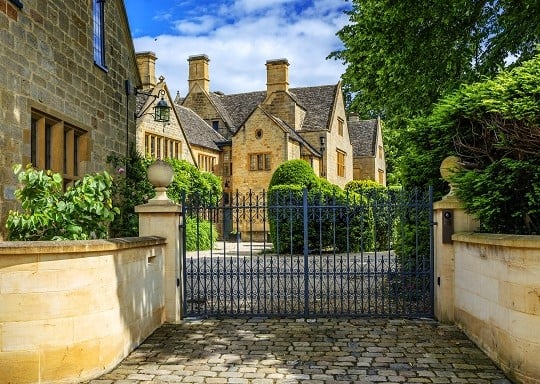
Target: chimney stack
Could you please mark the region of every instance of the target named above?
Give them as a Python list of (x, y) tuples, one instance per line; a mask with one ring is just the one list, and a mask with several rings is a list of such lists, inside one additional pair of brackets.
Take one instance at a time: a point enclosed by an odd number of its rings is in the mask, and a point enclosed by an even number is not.
[(188, 57), (189, 67), (189, 71), (188, 88), (190, 93), (195, 85), (198, 85), (203, 90), (209, 94), (210, 89), (209, 85), (210, 81), (209, 76), (209, 59), (207, 55), (202, 54)]
[(267, 95), (277, 91), (283, 91), (287, 92), (289, 88), (289, 81), (288, 70), (289, 64), (288, 60), (283, 58), (284, 59), (267, 60), (266, 64), (267, 70)]
[(155, 61), (156, 63), (157, 58), (154, 52), (149, 51), (143, 52), (136, 53), (136, 59), (138, 68), (142, 82), (142, 88), (144, 89), (155, 88), (156, 84)]

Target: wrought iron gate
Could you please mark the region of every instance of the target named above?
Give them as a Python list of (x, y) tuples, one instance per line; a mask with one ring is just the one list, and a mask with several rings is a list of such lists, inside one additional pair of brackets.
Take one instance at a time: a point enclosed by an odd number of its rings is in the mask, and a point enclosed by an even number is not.
[[(280, 316), (303, 317), (338, 316), (398, 316), (402, 317), (433, 316), (433, 249), (432, 190), (428, 191), (402, 191), (374, 192), (364, 195), (326, 197), (306, 190), (291, 191), (281, 194), (254, 193), (236, 194), (226, 204), (223, 200), (213, 203), (198, 198), (183, 202), (184, 225), (183, 248), (184, 314), (188, 317), (215, 316)], [(200, 250), (204, 237), (218, 237), (211, 250)]]

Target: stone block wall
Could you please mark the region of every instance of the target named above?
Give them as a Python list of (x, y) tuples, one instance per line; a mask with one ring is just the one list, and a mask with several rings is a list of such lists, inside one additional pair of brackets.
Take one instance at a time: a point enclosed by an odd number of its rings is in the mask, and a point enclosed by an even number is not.
[[(516, 383), (536, 384), (540, 383), (540, 333), (536, 332), (540, 327), (540, 236), (501, 235), (472, 232), (478, 229), (478, 222), (465, 212), (460, 202), (451, 194), (434, 204), (435, 238), (435, 309), (435, 316), (439, 321), (455, 323)], [(452, 219), (445, 222), (445, 216)]]
[(0, 381), (4, 383), (79, 382), (98, 376), (117, 364), (164, 322), (164, 255), (165, 239), (154, 237), (144, 238), (84, 241), (44, 242), (0, 242)]
[(16, 187), (16, 180), (12, 172), (12, 165), (20, 163), (26, 164), (30, 162), (31, 138), (30, 131), (32, 110), (88, 132), (88, 158), (80, 166), (84, 173), (105, 170), (107, 156), (112, 153), (125, 154), (127, 141), (135, 141), (135, 96), (126, 94), (124, 81), (129, 80), (132, 85), (139, 83), (133, 47), (123, 2), (119, 0), (105, 1), (105, 50), (106, 70), (94, 64), (93, 45), (93, 19), (91, 1), (48, 1), (30, 0), (24, 2), (24, 8), (19, 10), (8, 1), (0, 1), (0, 60), (2, 67), (0, 74), (0, 172), (0, 241), (5, 235), (4, 224), (8, 211), (18, 206), (13, 193)]
[(540, 236), (497, 235), (473, 233), (460, 233), (453, 236), (455, 255), (455, 321), (473, 341), (477, 343), (516, 383), (540, 383), (540, 326)]

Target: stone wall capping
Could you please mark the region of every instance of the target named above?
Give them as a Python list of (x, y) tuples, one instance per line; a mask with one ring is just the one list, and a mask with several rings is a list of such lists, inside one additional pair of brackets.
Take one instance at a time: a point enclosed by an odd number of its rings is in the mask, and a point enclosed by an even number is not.
[(134, 248), (165, 244), (167, 242), (165, 238), (157, 236), (147, 236), (143, 237), (138, 237), (116, 238), (105, 240), (100, 239), (92, 240), (39, 241), (6, 241), (0, 242), (0, 256), (5, 255), (24, 255), (57, 254), (85, 252), (93, 252), (112, 251), (122, 249)]

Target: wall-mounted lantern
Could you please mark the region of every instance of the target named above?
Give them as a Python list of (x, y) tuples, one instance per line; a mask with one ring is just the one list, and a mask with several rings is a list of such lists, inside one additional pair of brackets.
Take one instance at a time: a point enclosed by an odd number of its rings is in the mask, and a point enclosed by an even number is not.
[(165, 123), (170, 121), (170, 113), (171, 107), (167, 103), (167, 102), (164, 98), (166, 91), (162, 89), (158, 91), (158, 95), (151, 94), (142, 92), (137, 90), (137, 94), (142, 94), (150, 97), (154, 97), (156, 99), (161, 96), (161, 98), (156, 104), (153, 108), (154, 110), (154, 114), (146, 113), (151, 104), (151, 103), (142, 111), (135, 117), (140, 118), (144, 115), (148, 114), (152, 115), (155, 122), (161, 122)]

